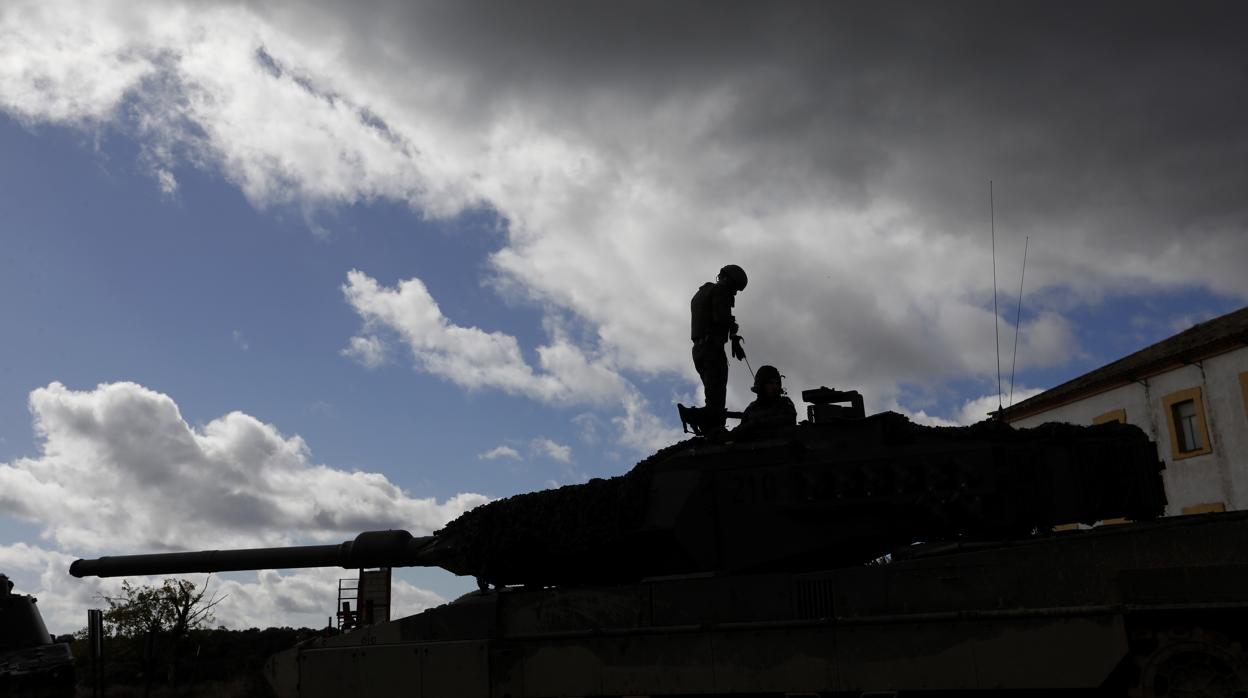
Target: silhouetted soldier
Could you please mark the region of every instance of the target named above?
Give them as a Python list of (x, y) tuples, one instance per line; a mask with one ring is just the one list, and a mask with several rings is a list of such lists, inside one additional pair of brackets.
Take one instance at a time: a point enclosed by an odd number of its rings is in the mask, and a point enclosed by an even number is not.
[(736, 293), (746, 287), (748, 280), (745, 271), (737, 265), (727, 265), (721, 269), (716, 281), (703, 284), (691, 299), (691, 338), (693, 342), (692, 355), (695, 367), (703, 383), (706, 399), (704, 426), (707, 432), (722, 431), (725, 419), (725, 406), (728, 365), (724, 346), (731, 336), (733, 356), (739, 360), (745, 356), (737, 331), (738, 327), (732, 312)]
[(782, 388), (782, 377), (777, 368), (770, 365), (764, 365), (757, 370), (752, 390), (758, 397), (743, 411), (741, 423), (733, 432), (783, 426), (793, 426), (796, 422), (797, 412), (794, 404)]

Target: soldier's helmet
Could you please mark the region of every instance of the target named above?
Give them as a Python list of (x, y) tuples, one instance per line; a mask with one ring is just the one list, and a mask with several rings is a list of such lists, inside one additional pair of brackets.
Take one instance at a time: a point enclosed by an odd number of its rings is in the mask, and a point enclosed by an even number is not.
[(773, 382), (780, 386), (783, 393), (782, 381), (782, 377), (778, 369), (770, 365), (762, 365), (756, 372), (754, 378), (754, 384), (750, 390), (757, 394), (762, 390), (762, 387), (768, 383)]
[(748, 282), (748, 278), (745, 271), (739, 266), (734, 264), (724, 266), (720, 271), (719, 275), (728, 281), (730, 286), (737, 291), (741, 291), (745, 289)]

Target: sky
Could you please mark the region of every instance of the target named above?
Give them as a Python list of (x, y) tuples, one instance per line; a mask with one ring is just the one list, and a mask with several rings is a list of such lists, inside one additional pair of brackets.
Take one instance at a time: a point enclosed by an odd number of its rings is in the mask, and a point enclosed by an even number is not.
[[(681, 437), (674, 404), (702, 401), (689, 353), (688, 300), (730, 262), (751, 277), (735, 307), (751, 365), (776, 364), (792, 394), (821, 385), (862, 390), (869, 411), (895, 410), (927, 424), (972, 424), (997, 406), (999, 364), (1006, 401), (1028, 397), (1248, 301), (1248, 63), (1242, 3), (802, 2), (212, 2), (6, 0), (0, 7), (0, 568), (36, 597), (53, 632), (74, 632), (119, 582), (69, 578), (69, 561), (106, 554), (337, 542), (376, 528), (405, 528), (421, 536), (486, 500), (623, 473), (647, 454)], [(232, 628), (325, 624), (343, 569), (218, 574), (217, 622)], [(468, 592), (475, 584), (438, 570), (396, 570), (395, 615), (409, 614)], [(750, 400), (748, 368), (732, 362), (728, 404), (739, 409)]]

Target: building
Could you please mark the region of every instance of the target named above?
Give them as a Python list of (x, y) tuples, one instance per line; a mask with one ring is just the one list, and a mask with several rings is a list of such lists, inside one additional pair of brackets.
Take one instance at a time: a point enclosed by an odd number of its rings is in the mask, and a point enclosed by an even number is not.
[(1085, 425), (1119, 420), (1141, 427), (1156, 443), (1166, 466), (1164, 477), (1169, 515), (1248, 509), (1248, 306), (1203, 323), (1100, 368), (1062, 384), (1004, 410), (1004, 418), (1015, 427), (1032, 427), (1052, 420)]

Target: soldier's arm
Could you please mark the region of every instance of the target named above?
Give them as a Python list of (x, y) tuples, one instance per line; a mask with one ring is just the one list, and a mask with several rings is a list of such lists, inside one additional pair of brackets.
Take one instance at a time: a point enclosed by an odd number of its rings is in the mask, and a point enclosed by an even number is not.
[(733, 295), (729, 292), (718, 289), (720, 292), (715, 293), (712, 299), (712, 319), (714, 324), (719, 327), (723, 327), (727, 328), (731, 331), (735, 331), (736, 326), (736, 322), (732, 312), (734, 301)]

